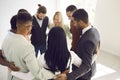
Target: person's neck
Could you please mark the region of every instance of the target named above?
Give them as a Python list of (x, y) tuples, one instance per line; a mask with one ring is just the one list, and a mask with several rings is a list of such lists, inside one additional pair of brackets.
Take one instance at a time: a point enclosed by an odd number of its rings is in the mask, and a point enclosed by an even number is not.
[(86, 23), (88, 24), (84, 24), (84, 28), (88, 27), (90, 24), (91, 23)]
[(26, 32), (22, 31), (17, 31), (16, 34), (19, 34), (24, 36), (24, 37), (28, 34)]
[(19, 34), (25, 37), (27, 41), (30, 41), (29, 36), (29, 34), (23, 31), (17, 31), (16, 34)]

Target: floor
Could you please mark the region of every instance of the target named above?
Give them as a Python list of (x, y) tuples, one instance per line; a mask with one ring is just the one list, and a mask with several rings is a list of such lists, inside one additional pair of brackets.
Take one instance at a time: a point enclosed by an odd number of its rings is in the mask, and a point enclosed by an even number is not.
[(94, 75), (93, 80), (120, 80), (120, 57), (113, 55), (104, 51), (100, 51), (98, 55), (97, 62), (97, 72), (95, 76)]

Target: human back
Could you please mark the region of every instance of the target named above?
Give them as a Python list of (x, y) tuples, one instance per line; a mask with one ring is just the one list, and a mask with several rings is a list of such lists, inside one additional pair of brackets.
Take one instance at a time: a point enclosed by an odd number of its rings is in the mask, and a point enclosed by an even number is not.
[(70, 53), (67, 47), (66, 34), (65, 36), (64, 30), (60, 27), (57, 26), (57, 27), (52, 28), (49, 33), (48, 36), (48, 48), (45, 54), (45, 59), (48, 66), (52, 72), (54, 72), (58, 70), (61, 72), (63, 72), (67, 67), (67, 63), (70, 57)]
[[(31, 30), (32, 26), (32, 16), (28, 13), (18, 13), (17, 16), (17, 30), (16, 34), (13, 35), (8, 38), (5, 39), (3, 43), (2, 48), (4, 55), (4, 56), (7, 60), (11, 62), (12, 60), (15, 64), (15, 65), (19, 67), (20, 68), (20, 72), (21, 72), (25, 73), (30, 71), (35, 78), (37, 79), (41, 79), (45, 78), (46, 74), (43, 73), (45, 69), (42, 68), (42, 66), (41, 68), (37, 62), (37, 60), (35, 56), (35, 53), (34, 48), (27, 39), (26, 36), (28, 36), (28, 34)], [(8, 80), (12, 80), (10, 79), (17, 80), (21, 80), (21, 79), (16, 77), (10, 74), (12, 73), (9, 71), (8, 76)]]

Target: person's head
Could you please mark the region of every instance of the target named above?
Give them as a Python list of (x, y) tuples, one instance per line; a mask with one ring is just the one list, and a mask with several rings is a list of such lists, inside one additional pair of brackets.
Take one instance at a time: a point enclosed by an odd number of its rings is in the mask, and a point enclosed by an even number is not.
[(66, 14), (69, 19), (72, 20), (72, 15), (77, 9), (78, 8), (74, 5), (69, 5), (66, 9)]
[(28, 13), (18, 13), (17, 16), (17, 21), (16, 25), (17, 27), (17, 31), (18, 33), (22, 33), (26, 35), (31, 31), (32, 25), (32, 16)]
[(45, 59), (48, 66), (52, 72), (56, 72), (54, 71), (59, 70), (62, 72), (66, 69), (67, 63), (70, 56), (70, 54), (68, 50), (67, 45), (66, 36), (64, 31), (61, 27), (55, 26), (57, 27), (53, 27), (50, 31), (48, 35), (48, 48), (45, 54)]
[(19, 8), (18, 13), (27, 13), (29, 12), (25, 9), (20, 9)]
[(44, 6), (40, 6), (42, 5), (38, 4), (39, 8), (37, 10), (37, 15), (38, 19), (43, 20), (46, 15), (47, 11), (46, 7)]
[(15, 33), (17, 29), (16, 25), (17, 19), (17, 15), (16, 15), (12, 16), (12, 17), (10, 21), (11, 27), (11, 31)]
[(63, 21), (62, 17), (63, 19), (61, 12), (60, 13), (59, 11), (55, 13), (53, 17), (53, 21), (55, 26), (62, 26), (63, 22)]
[(78, 10), (74, 12), (72, 16), (73, 16), (73, 19), (75, 23), (76, 23), (78, 27), (85, 28), (86, 26), (86, 24), (87, 26), (89, 22), (88, 13), (83, 9), (78, 9)]

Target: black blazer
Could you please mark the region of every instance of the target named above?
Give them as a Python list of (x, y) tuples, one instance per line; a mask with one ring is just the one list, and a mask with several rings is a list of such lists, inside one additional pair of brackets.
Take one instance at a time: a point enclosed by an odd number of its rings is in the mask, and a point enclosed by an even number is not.
[(82, 59), (82, 63), (79, 68), (76, 69), (72, 72), (68, 74), (67, 75), (68, 80), (75, 80), (79, 78), (90, 79), (91, 79), (91, 78), (95, 73), (96, 67), (96, 63), (94, 62), (93, 64), (92, 61), (93, 56), (96, 52), (97, 47), (100, 40), (100, 37), (98, 31), (94, 28), (92, 26), (92, 28), (85, 32), (82, 36), (78, 41), (77, 46), (76, 44), (77, 50), (77, 55)]
[(43, 22), (41, 28), (37, 21), (34, 15), (33, 17), (33, 22), (32, 23), (33, 27), (32, 25), (31, 35), (32, 33), (31, 38), (31, 43), (34, 45), (40, 45), (46, 42), (46, 31), (48, 26), (49, 20), (47, 16), (43, 19)]

